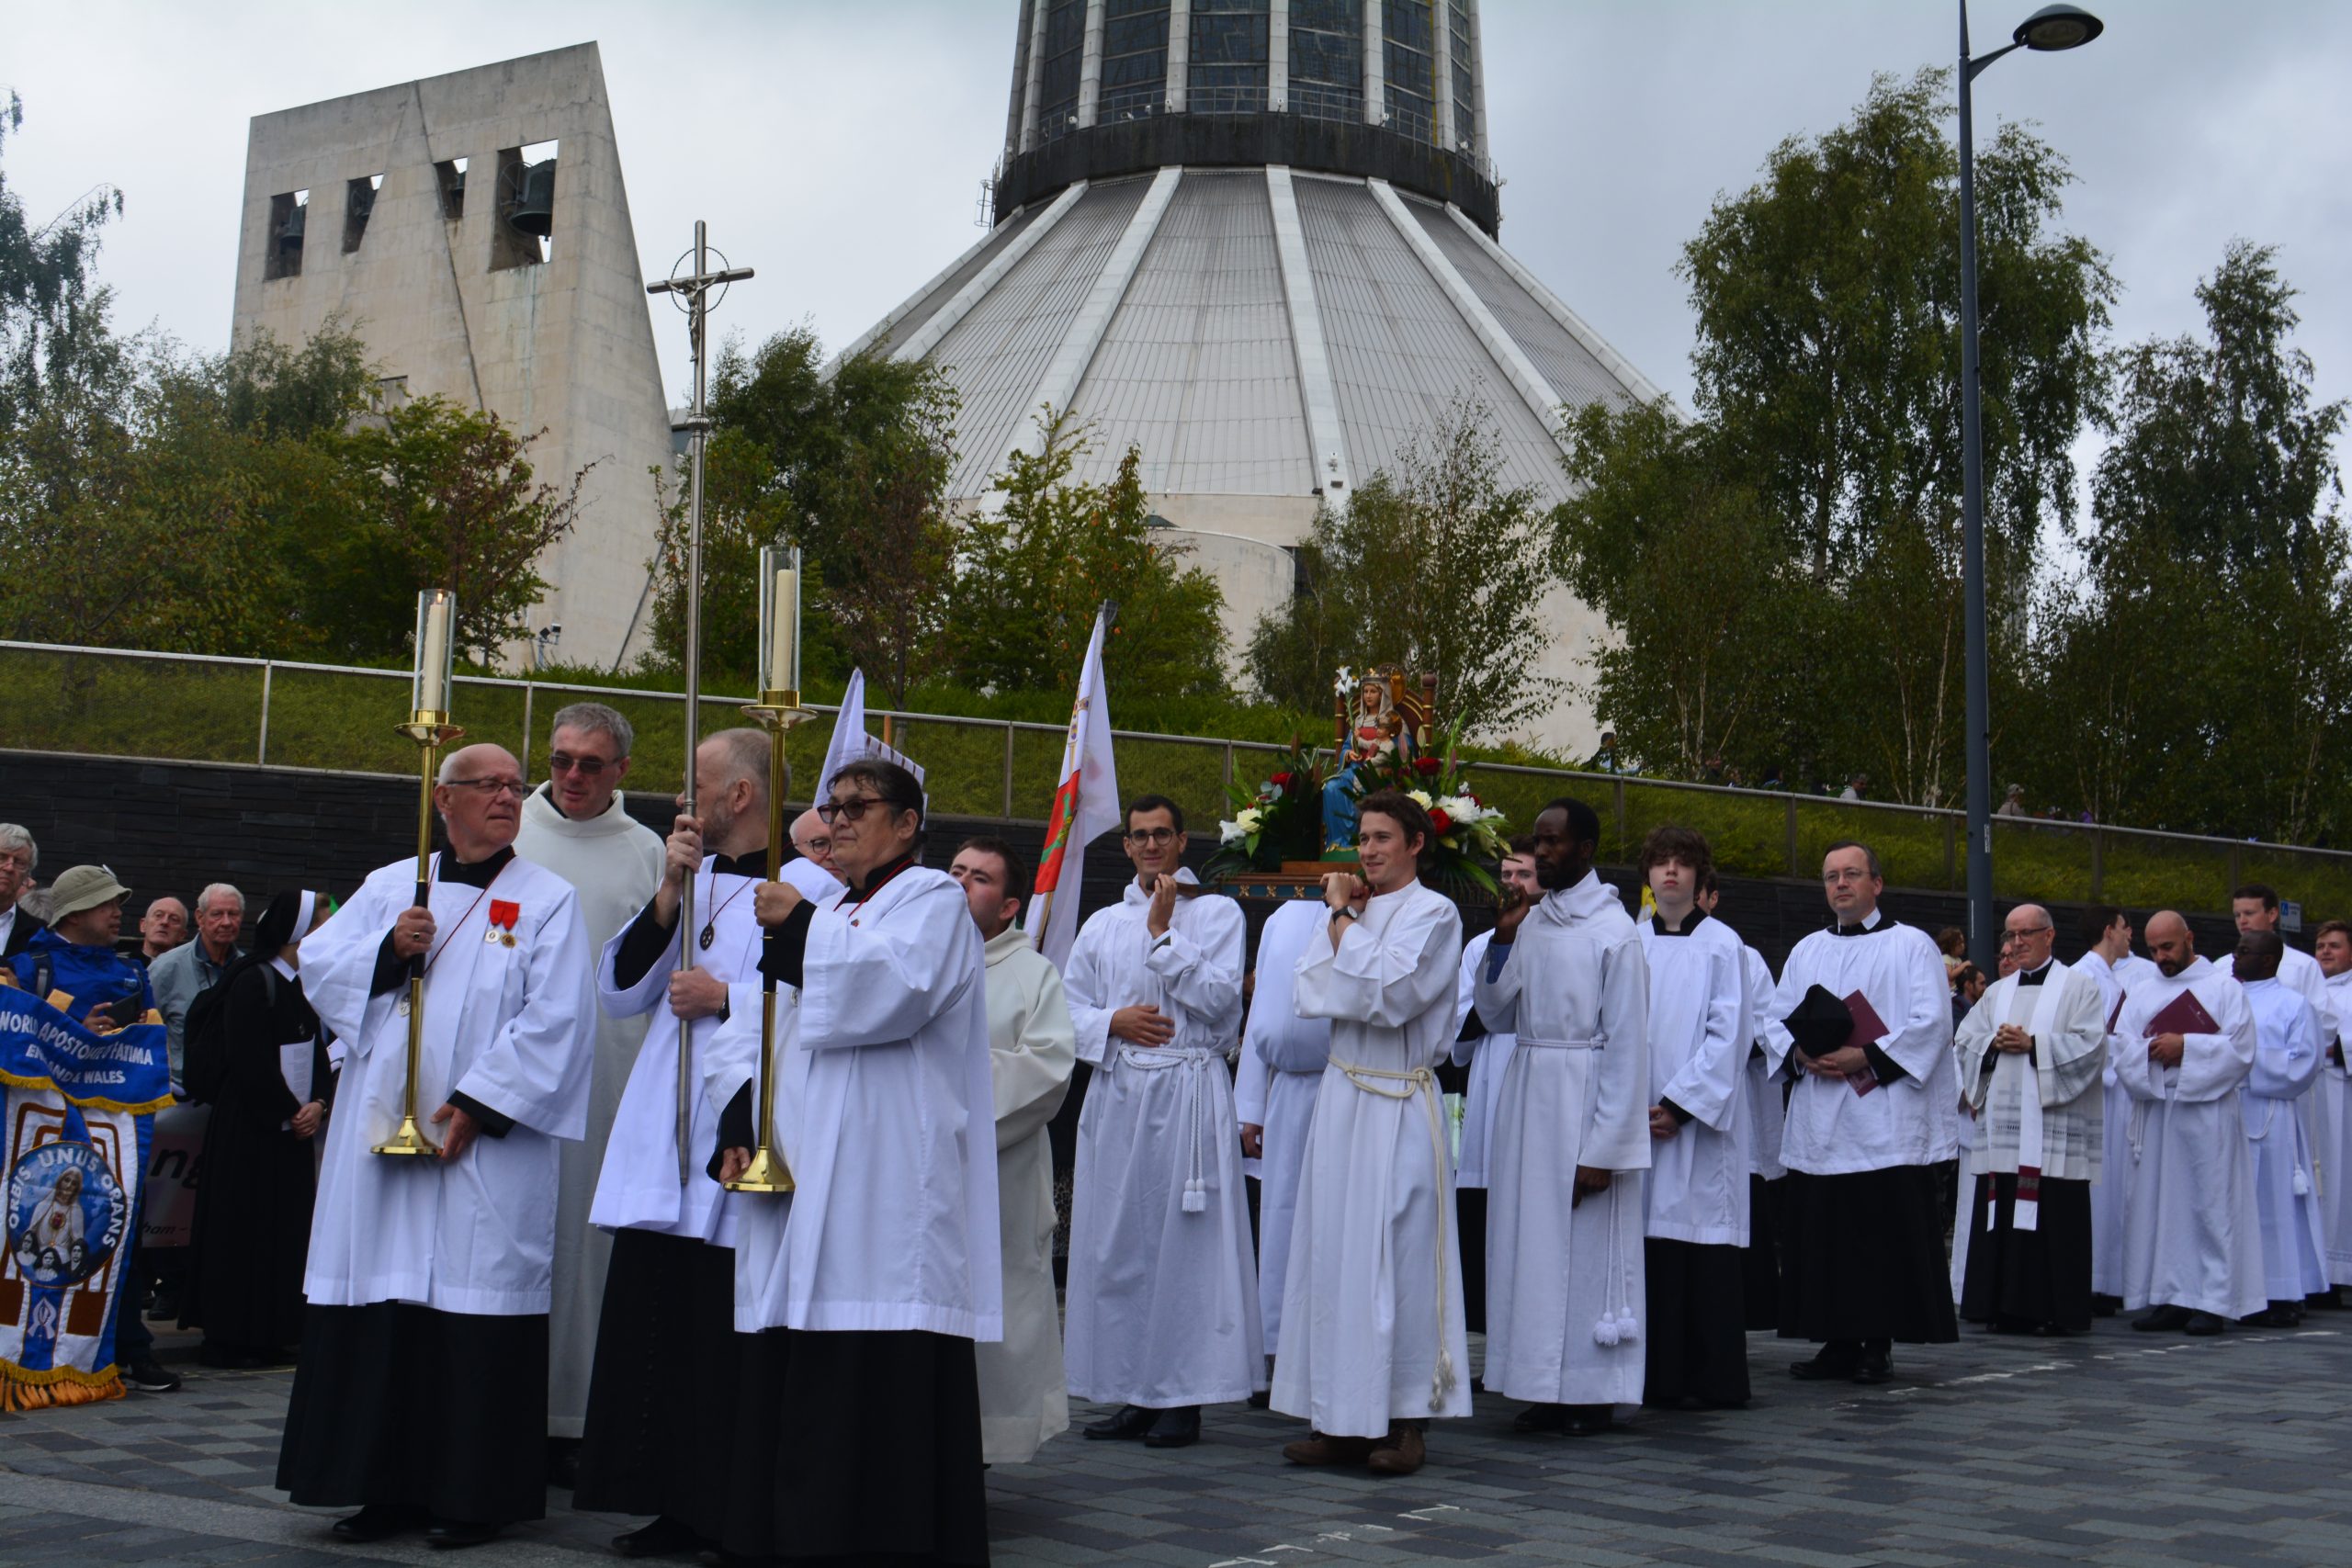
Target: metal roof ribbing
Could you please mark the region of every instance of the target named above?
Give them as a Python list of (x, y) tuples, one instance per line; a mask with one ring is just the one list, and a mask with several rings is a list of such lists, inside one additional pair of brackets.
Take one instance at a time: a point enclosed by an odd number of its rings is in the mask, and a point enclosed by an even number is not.
[(1558, 402), (1575, 406), (1600, 400), (1621, 407), (1635, 400), (1635, 394), (1566, 330), (1484, 250), (1472, 240), (1442, 208), (1406, 197), (1403, 204), (1551, 387)]
[(936, 279), (922, 296), (861, 347), (878, 355), (888, 355), (959, 291), (1039, 216), (1043, 206), (1022, 210), (1000, 225), (982, 243)]
[(949, 491), (960, 499), (984, 495), (1007, 453), (1028, 427), (1040, 378), (1143, 197), (1148, 182), (1138, 178), (1093, 186), (929, 355), (931, 361), (948, 369), (963, 399), (957, 435), (958, 457)]
[(1090, 467), (1107, 476), (1132, 443), (1141, 453), (1143, 483), (1152, 492), (1307, 495), (1314, 479), (1264, 177), (1260, 172), (1187, 171), (1112, 321), (1074, 401), (1081, 415), (1098, 423)]
[(1533, 486), (1545, 497), (1565, 493), (1557, 444), (1519, 395), (1363, 183), (1299, 176), (1295, 184), (1358, 489), (1407, 444), (1430, 428), (1453, 397), (1466, 392), (1484, 402), (1499, 434), (1504, 483)]

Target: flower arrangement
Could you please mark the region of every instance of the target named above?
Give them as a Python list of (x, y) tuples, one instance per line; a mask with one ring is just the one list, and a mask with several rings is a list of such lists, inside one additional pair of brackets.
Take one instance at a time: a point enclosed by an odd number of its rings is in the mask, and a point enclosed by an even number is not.
[(1284, 861), (1314, 860), (1320, 854), (1321, 796), (1326, 775), (1314, 750), (1295, 739), (1272, 773), (1253, 788), (1238, 784), (1226, 785), (1235, 816), (1219, 823), (1220, 846), (1208, 863), (1208, 876), (1251, 871), (1278, 871)]
[(1427, 880), (1442, 889), (1467, 886), (1488, 894), (1499, 889), (1485, 863), (1498, 863), (1505, 852), (1507, 819), (1499, 809), (1485, 806), (1468, 787), (1464, 771), (1455, 760), (1455, 732), (1448, 730), (1427, 753), (1385, 752), (1357, 764), (1346, 789), (1356, 801), (1377, 790), (1395, 789), (1417, 802), (1429, 813), (1435, 840), (1430, 851), (1432, 871)]

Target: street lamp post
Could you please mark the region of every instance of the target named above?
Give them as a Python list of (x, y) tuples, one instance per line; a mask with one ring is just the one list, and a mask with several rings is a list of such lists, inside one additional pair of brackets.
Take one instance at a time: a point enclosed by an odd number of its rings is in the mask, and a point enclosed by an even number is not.
[(1976, 264), (1976, 228), (1973, 153), (1973, 81), (1995, 62), (2019, 48), (2057, 52), (2090, 42), (2103, 31), (2103, 22), (2077, 6), (2059, 3), (2041, 8), (2013, 30), (2013, 42), (1979, 59), (1971, 59), (1966, 0), (1960, 0), (1959, 111), (1959, 164), (1962, 292), (1963, 460), (1963, 565), (1966, 629), (1966, 764), (1968, 941), (1971, 958), (1987, 976), (1997, 972), (1991, 843), (1991, 781), (1989, 753), (1989, 709), (1983, 508), (1982, 423)]

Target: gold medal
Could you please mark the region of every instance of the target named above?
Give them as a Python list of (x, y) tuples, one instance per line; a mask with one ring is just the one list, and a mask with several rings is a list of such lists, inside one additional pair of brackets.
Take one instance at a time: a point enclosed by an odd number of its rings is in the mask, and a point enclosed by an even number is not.
[(500, 940), (503, 945), (509, 948), (514, 947), (517, 942), (512, 931), (500, 933)]

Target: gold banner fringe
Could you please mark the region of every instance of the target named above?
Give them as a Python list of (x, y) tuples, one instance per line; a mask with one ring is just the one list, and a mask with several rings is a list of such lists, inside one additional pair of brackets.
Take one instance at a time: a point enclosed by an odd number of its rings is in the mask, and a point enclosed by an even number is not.
[(0, 1414), (25, 1412), (103, 1402), (125, 1397), (126, 1392), (116, 1368), (109, 1367), (96, 1374), (64, 1367), (40, 1373), (0, 1363)]

